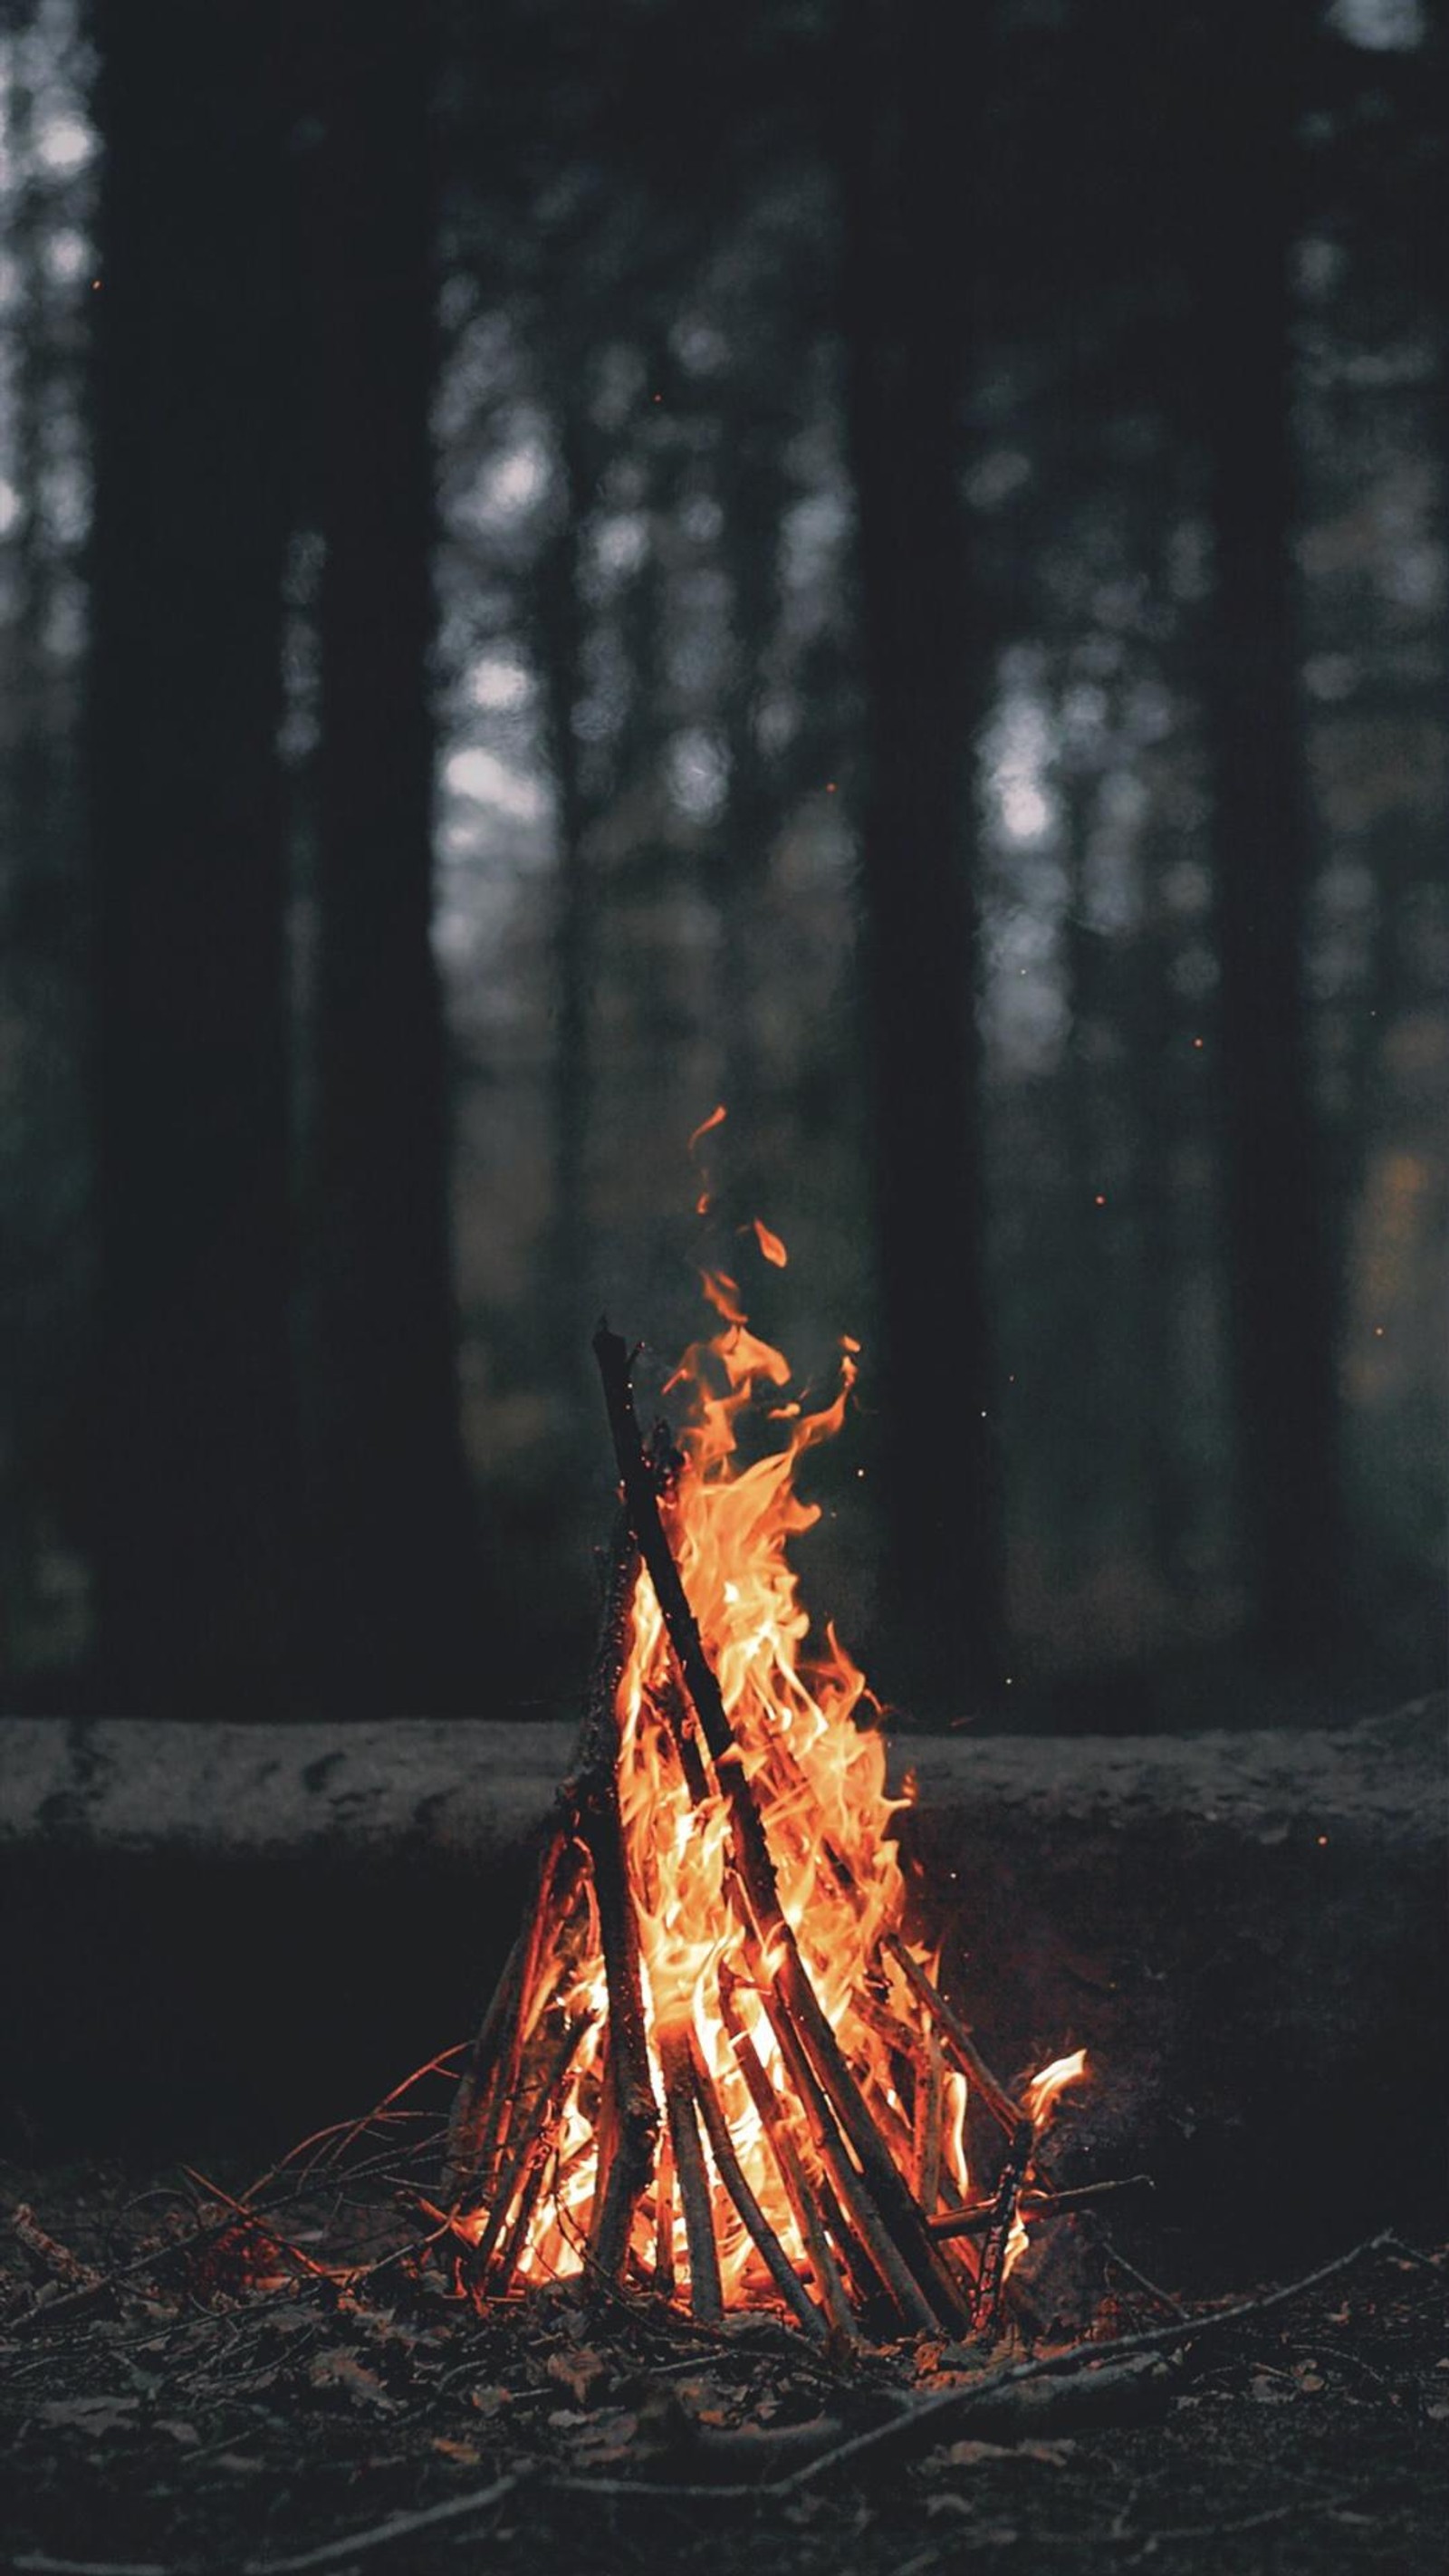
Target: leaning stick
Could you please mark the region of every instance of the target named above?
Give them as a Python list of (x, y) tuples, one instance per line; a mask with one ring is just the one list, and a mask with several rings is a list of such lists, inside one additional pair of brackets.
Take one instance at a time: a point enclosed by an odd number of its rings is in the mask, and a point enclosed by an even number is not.
[(655, 2261), (654, 2289), (665, 2302), (673, 2299), (675, 2287), (674, 2246), (674, 2158), (672, 2131), (666, 2126), (657, 2155), (654, 2182)]
[(612, 2169), (617, 2138), (614, 2060), (612, 2047), (601, 2080), (599, 2105), (594, 2124), (594, 2138), (596, 2155), (594, 2192), (591, 2206), (587, 2242), (591, 2263), (598, 2264), (599, 2244), (607, 2202), (609, 2180)]
[(488, 2270), (517, 2191), (527, 2182), (531, 2159), (541, 2144), (545, 2125), (556, 2092), (587, 2029), (593, 2025), (594, 2014), (585, 2012), (566, 2019), (533, 2089), (532, 2097), (509, 2132), (507, 2161), (491, 2196), (489, 2219), (471, 2267), (478, 2282), (486, 2285)]
[(968, 2313), (924, 2226), (920, 2212), (882, 2141), (822, 2008), (781, 1908), (772, 1856), (729, 1718), (661, 1522), (654, 1482), (645, 1457), (629, 1381), (629, 1357), (625, 1343), (602, 1323), (593, 1337), (627, 1509), (688, 1693), (729, 1811), (737, 1869), (746, 1904), (765, 1954), (779, 1963), (774, 1982), (829, 2098), (885, 2227), (938, 2322), (959, 2333), (969, 2322)]
[(671, 1671), (660, 1699), (674, 1748), (682, 1769), (692, 1804), (698, 1808), (709, 1794), (708, 1781), (698, 1738), (689, 1720), (686, 1696), (676, 1674)]
[[(494, 2277), (489, 2286), (490, 2295), (503, 2296), (511, 2286), (526, 2244), (528, 2233), (543, 2186), (548, 2164), (549, 2133), (546, 2127), (541, 2133), (529, 2158), (526, 2179), (517, 2200), (516, 2211), (494, 2266)], [(557, 2192), (559, 2178), (555, 2156), (554, 2187)]]
[(479, 2169), (491, 2115), (498, 2105), (498, 2055), (504, 2041), (507, 2016), (515, 2011), (528, 1944), (527, 1928), (520, 1930), (495, 1987), (463, 2075), (449, 2125), (444, 2185), (445, 2197), (459, 2202)]
[[(1104, 2180), (1063, 2190), (1029, 2187), (1022, 2190), (1019, 2205), (1023, 2218), (1047, 2219), (1070, 2213), (1103, 2199), (1133, 2188), (1154, 2188), (1152, 2178), (1146, 2174)], [(991, 2199), (967, 2205), (930, 2219), (931, 2233), (939, 2240), (987, 2233), (997, 2204), (995, 2194)]]
[(817, 2340), (825, 2339), (825, 2324), (765, 2215), (743, 2171), (723, 2109), (693, 2032), (689, 2039), (689, 2065), (694, 2098), (703, 2119), (716, 2169), (778, 2292), (807, 2333)]
[[(867, 2181), (852, 2162), (825, 2091), (780, 1991), (762, 1977), (762, 2002), (818, 2148), (835, 2183), (846, 2214), (863, 2245), (871, 2268), (909, 2328), (929, 2332), (937, 2320), (933, 2309), (907, 2265), (870, 2192)], [(860, 2285), (868, 2297), (872, 2287), (868, 2276)]]
[(690, 2305), (697, 2322), (718, 2324), (724, 2310), (708, 2183), (698, 2129), (687, 2037), (682, 2030), (667, 2027), (658, 2034), (666, 2107), (685, 2228), (690, 2271)]
[(938, 1991), (897, 1933), (886, 1933), (881, 1944), (938, 2025), (948, 2047), (1007, 2136), (1014, 2140), (1026, 2116), (988, 2066), (964, 2022)]
[(752, 2038), (735, 2009), (732, 1980), (722, 1970), (718, 1986), (721, 2015), (731, 2046), (767, 2139), (830, 2322), (845, 2338), (856, 2339), (856, 2328), (841, 2276), (814, 2204), (813, 2193), (783, 2111)]
[[(916, 2064), (916, 2083), (913, 2107), (913, 2136), (916, 2159), (914, 2178), (917, 2197), (930, 2225), (940, 2196), (942, 2131), (944, 2111), (944, 2073), (942, 2049), (938, 2034), (933, 2028), (926, 2033)], [(938, 2239), (942, 2232), (937, 2224), (931, 2230)]]
[(609, 2058), (613, 2112), (611, 2149), (598, 2208), (594, 2258), (605, 2277), (617, 2281), (625, 2261), (635, 2213), (653, 2168), (659, 2133), (659, 2113), (650, 2072), (645, 2031), (637, 1918), (629, 1894), (618, 1785), (619, 1692), (628, 1650), (632, 1610), (640, 1572), (639, 1554), (626, 1522), (615, 1543), (585, 1727), (585, 1759), (578, 1789), (579, 1825), (590, 1856), (609, 2000)]
[(569, 1822), (556, 1821), (540, 1851), (531, 1917), (486, 2016), (477, 2047), (482, 2052), (486, 2041), (494, 2062), (492, 2080), (470, 2113), (466, 2135), (450, 2137), (450, 2175), (454, 2207), (471, 2191), (491, 2201), (495, 2178), (514, 2123), (524, 2050), (539, 2013), (540, 1970), (546, 1921), (562, 1873), (578, 1856)]
[(1024, 2121), (1010, 2145), (999, 2176), (991, 2220), (982, 2245), (972, 2324), (979, 2335), (990, 2331), (995, 2323), (1005, 2276), (1006, 2259), (1035, 2135), (1029, 2121)]

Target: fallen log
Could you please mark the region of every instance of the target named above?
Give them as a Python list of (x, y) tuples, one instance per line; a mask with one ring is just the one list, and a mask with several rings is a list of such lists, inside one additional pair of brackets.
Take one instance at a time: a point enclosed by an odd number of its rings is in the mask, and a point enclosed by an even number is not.
[[(900, 1737), (893, 1758), (920, 1786), (904, 1831), (945, 1946), (944, 1988), (968, 2003), (978, 2043), (1008, 2080), (1061, 2040), (1087, 2045), (1095, 2078), (1060, 2118), (1056, 2186), (1148, 2170), (1158, 2186), (1109, 2227), (1126, 2252), (1178, 2281), (1313, 2255), (1354, 2227), (1435, 2225), (1443, 2214), (1444, 2026), (1449, 1980), (1442, 1700), (1339, 1731), (1214, 1732), (1177, 1739)], [(448, 1721), (342, 1727), (35, 1720), (0, 1725), (0, 1859), (6, 1886), (5, 2064), (10, 2152), (112, 2148), (279, 2153), (297, 2133), (378, 2096), (420, 2056), (466, 2040), (523, 1911), (532, 1844), (574, 1751), (576, 1724)], [(1150, 2247), (1165, 2232), (1175, 2258), (1160, 2265)], [(1264, 2172), (1292, 2181), (1262, 2193)]]

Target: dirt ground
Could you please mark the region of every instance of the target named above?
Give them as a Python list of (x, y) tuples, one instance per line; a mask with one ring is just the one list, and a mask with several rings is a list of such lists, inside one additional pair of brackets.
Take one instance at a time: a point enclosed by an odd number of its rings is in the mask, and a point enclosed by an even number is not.
[[(22, 2571), (183, 2571), (452, 2570), (481, 2560), (494, 2571), (758, 2568), (791, 2576), (929, 2576), (976, 2560), (994, 2569), (1283, 2571), (1439, 2570), (1449, 2529), (1449, 2250), (1385, 2242), (1287, 2303), (1175, 2346), (1171, 2305), (1081, 2232), (1072, 2278), (1093, 2281), (1091, 2334), (1116, 2339), (1162, 2329), (1166, 2348), (1079, 2370), (1009, 2386), (991, 2414), (962, 2414), (962, 2392), (1064, 2337), (1041, 2275), (1034, 2333), (1019, 2324), (990, 2355), (932, 2344), (848, 2353), (820, 2350), (763, 2315), (708, 2332), (634, 2302), (626, 2311), (559, 2290), (480, 2317), (450, 2292), (444, 2267), (377, 2257), (397, 2212), (347, 2196), (347, 2229), (372, 2226), (371, 2277), (333, 2278), (344, 2196), (292, 2198), (269, 2236), (192, 2176), (0, 2171), (0, 2378), (3, 2384), (6, 2563)], [(904, 2430), (905, 2414), (950, 2390), (951, 2403)]]

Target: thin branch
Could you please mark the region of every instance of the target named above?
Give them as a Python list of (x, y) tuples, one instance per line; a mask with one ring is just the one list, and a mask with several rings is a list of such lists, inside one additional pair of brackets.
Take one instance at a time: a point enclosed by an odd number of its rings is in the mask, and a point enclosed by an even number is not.
[(179, 2169), (196, 2186), (295, 2262), (304, 2270), (316, 2278), (335, 2282), (345, 2276), (338, 2269), (319, 2263), (299, 2246), (282, 2234), (256, 2211), (231, 2195), (222, 2187), (194, 2168), (183, 2164)]
[(886, 1933), (881, 1946), (899, 1968), (921, 2002), (936, 2021), (953, 2056), (975, 2086), (983, 2102), (1009, 2137), (1014, 2137), (1026, 2116), (987, 2064), (965, 2024), (936, 1988), (898, 1934)]
[(792, 2492), (865, 2455), (915, 2440), (920, 2428), (1000, 2388), (1124, 2359), (1137, 2354), (1177, 2348), (1247, 2319), (1266, 2314), (1303, 2297), (1371, 2255), (1398, 2242), (1392, 2230), (1385, 2230), (1317, 2269), (1258, 2298), (1106, 2342), (1084, 2341), (1055, 2354), (1001, 2367), (965, 2384), (935, 2392), (888, 2422), (867, 2431), (794, 2472), (776, 2491)]
[(707, 2488), (672, 2487), (630, 2481), (578, 2478), (560, 2482), (571, 2492), (657, 2496), (709, 2495), (715, 2502), (786, 2498), (865, 2459), (937, 2439), (954, 2412), (966, 2420), (981, 2401), (1029, 2382), (1078, 2373), (1088, 2382), (1096, 2369), (1156, 2351), (1174, 2350), (1231, 2326), (1278, 2310), (1338, 2277), (1370, 2255), (1400, 2245), (1394, 2230), (1384, 2230), (1310, 2273), (1258, 2297), (1128, 2337), (1105, 2342), (1083, 2342), (1049, 2355), (988, 2371), (909, 2405), (881, 2424), (828, 2449), (781, 2479)]
[(115, 2562), (85, 2561), (54, 2557), (42, 2552), (29, 2552), (16, 2555), (11, 2563), (17, 2571), (25, 2571), (25, 2576), (170, 2576), (170, 2570), (153, 2562)]
[(355, 2557), (411, 2538), (418, 2532), (474, 2516), (502, 2502), (524, 2483), (526, 2472), (516, 2471), (505, 2473), (488, 2488), (451, 2498), (425, 2509), (397, 2514), (381, 2524), (330, 2541), (311, 2550), (285, 2558), (263, 2557), (244, 2561), (243, 2576), (304, 2576), (305, 2571), (351, 2561)]

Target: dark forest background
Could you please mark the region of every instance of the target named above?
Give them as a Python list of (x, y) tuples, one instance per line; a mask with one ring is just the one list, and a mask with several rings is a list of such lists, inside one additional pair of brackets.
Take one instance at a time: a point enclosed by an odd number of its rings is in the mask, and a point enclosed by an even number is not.
[[(585, 1662), (611, 1475), (587, 1341), (601, 1307), (665, 1365), (698, 1329), (697, 1260), (731, 1268), (757, 1321), (819, 1383), (845, 1331), (864, 1342), (860, 1406), (813, 1478), (825, 1518), (801, 1552), (812, 1597), (914, 1713), (1129, 1728), (1352, 1710), (1433, 1684), (1441, 1661), (1446, 998), (1446, 16), (1413, 0), (773, 0), (719, 10), (692, 0), (9, 0), (1, 15), (0, 737), (4, 746), (0, 958), (0, 1624), (12, 1708), (241, 1716), (562, 1709)], [(723, 1099), (706, 1227), (685, 1137)], [(735, 1231), (758, 1213), (790, 1246), (780, 1272)]]

